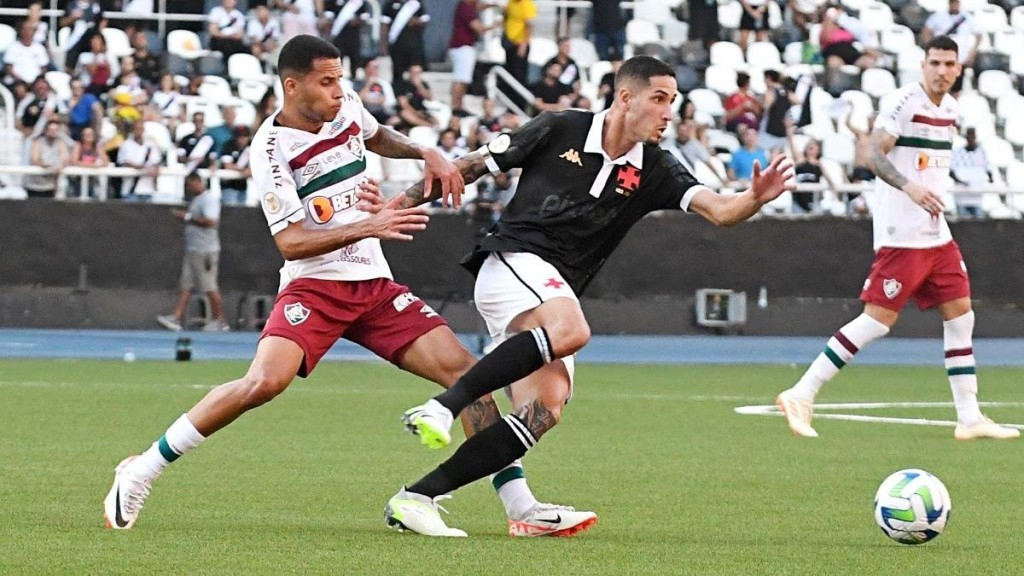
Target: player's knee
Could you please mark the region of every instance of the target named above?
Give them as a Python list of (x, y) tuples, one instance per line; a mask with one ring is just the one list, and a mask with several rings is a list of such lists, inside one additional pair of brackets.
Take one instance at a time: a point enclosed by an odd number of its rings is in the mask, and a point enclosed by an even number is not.
[(272, 400), (287, 388), (291, 381), (290, 377), (264, 372), (250, 372), (244, 379), (244, 388), (245, 392), (243, 400), (246, 409), (256, 408)]
[(591, 335), (591, 331), (587, 322), (583, 318), (561, 323), (548, 334), (553, 349), (557, 357), (562, 357), (572, 355), (581, 349), (589, 342)]

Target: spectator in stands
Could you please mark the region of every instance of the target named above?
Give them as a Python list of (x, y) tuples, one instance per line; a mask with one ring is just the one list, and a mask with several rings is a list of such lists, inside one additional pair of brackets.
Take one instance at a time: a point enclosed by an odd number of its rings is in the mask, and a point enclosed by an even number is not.
[(788, 0), (788, 5), (791, 10), (793, 23), (800, 28), (801, 32), (807, 32), (809, 24), (817, 22), (820, 11), (825, 2), (824, 0)]
[[(839, 67), (843, 65), (854, 65), (863, 70), (874, 66), (880, 55), (874, 44), (873, 33), (862, 23), (845, 12), (840, 4), (828, 8), (824, 14), (820, 31), (819, 40), (822, 55), (828, 67)], [(856, 45), (857, 41), (861, 44), (861, 49)]]
[[(71, 150), (70, 165), (75, 167), (100, 168), (110, 165), (110, 161), (103, 147), (99, 145), (97, 131), (90, 125), (81, 130), (80, 137)], [(97, 197), (102, 195), (98, 193), (101, 183), (99, 178), (75, 177), (69, 179), (69, 194), (73, 195), (80, 191), (82, 178), (87, 180), (87, 193), (89, 197)], [(102, 196), (106, 195), (104, 190)]]
[(282, 13), (281, 19), (282, 33), (281, 44), (285, 43), (294, 36), (301, 34), (317, 35), (317, 20), (324, 11), (324, 0), (278, 0), (278, 6)]
[(232, 55), (238, 53), (252, 53), (245, 41), (245, 30), (246, 26), (244, 14), (236, 8), (238, 0), (221, 0), (221, 4), (212, 8), (208, 15), (208, 31), (211, 50), (222, 52), (225, 61)]
[(122, 179), (120, 195), (123, 200), (149, 202), (156, 191), (156, 181), (162, 161), (162, 156), (157, 145), (144, 137), (144, 122), (139, 121), (131, 124), (131, 137), (127, 139), (120, 145), (116, 158), (116, 166), (134, 168), (143, 171), (143, 175), (136, 177), (126, 177)]
[(743, 183), (749, 182), (752, 178), (754, 161), (758, 161), (762, 168), (769, 165), (769, 157), (766, 150), (758, 146), (759, 133), (755, 128), (743, 127), (740, 133), (742, 146), (732, 153), (729, 169), (729, 179)]
[(122, 57), (120, 64), (121, 72), (114, 83), (111, 92), (111, 96), (115, 93), (124, 93), (129, 95), (131, 104), (137, 107), (144, 107), (148, 102), (150, 97), (143, 80), (138, 73), (133, 55)]
[(503, 206), (502, 197), (512, 189), (513, 183), (508, 172), (501, 172), (493, 176), (489, 174), (476, 182), (477, 195), (463, 204), (463, 210), (468, 213), (474, 228), (474, 240), (478, 240), (484, 237), (501, 216)]
[(678, 112), (679, 120), (696, 120), (696, 105), (688, 95), (681, 96), (682, 100)]
[(395, 107), (397, 102), (392, 84), (380, 76), (379, 63), (377, 58), (366, 61), (364, 71), (364, 79), (353, 81), (353, 89), (358, 93), (365, 108), (383, 125), (396, 125), (399, 120), (397, 116)]
[(769, 27), (768, 26), (768, 2), (772, 0), (740, 0), (742, 8), (742, 13), (739, 25), (739, 39), (738, 43), (741, 49), (745, 52), (749, 42), (750, 33), (754, 32), (756, 41), (766, 41), (768, 38)]
[(30, 198), (52, 198), (56, 195), (59, 172), (68, 164), (69, 156), (69, 147), (61, 133), (61, 124), (55, 120), (47, 120), (43, 134), (33, 140), (30, 149), (29, 162), (31, 166), (40, 167), (46, 169), (48, 174), (27, 176), (23, 179), (23, 186), (26, 190)]
[(424, 102), (432, 98), (429, 86), (422, 77), (422, 67), (415, 63), (409, 69), (404, 79), (396, 84), (396, 89), (398, 104), (398, 115), (401, 123), (396, 127), (406, 133), (412, 126), (425, 126), (438, 127), (438, 121), (429, 112)]
[(220, 110), (223, 121), (221, 125), (210, 127), (206, 132), (214, 141), (214, 145), (213, 150), (219, 157), (222, 153), (224, 146), (235, 137), (234, 129), (237, 124), (237, 110), (235, 106), (231, 105), (220, 106)]
[(118, 77), (120, 73), (120, 68), (116, 58), (108, 54), (106, 42), (102, 34), (96, 33), (89, 40), (89, 51), (81, 53), (77, 60), (77, 65), (75, 75), (81, 78), (88, 91), (100, 97), (108, 91), (114, 78)]
[(149, 45), (148, 38), (145, 32), (140, 30), (135, 32), (132, 37), (133, 56), (136, 72), (141, 78), (147, 90), (152, 90), (159, 86), (162, 69), (159, 57), (149, 50)]
[(592, 16), (594, 45), (599, 57), (603, 60), (614, 61), (621, 58), (624, 53), (626, 20), (623, 16), (620, 5), (621, 0), (592, 0)]
[(724, 102), (725, 117), (724, 117), (726, 129), (740, 134), (740, 127), (747, 127), (759, 130), (764, 109), (761, 103), (752, 92), (750, 86), (750, 76), (744, 72), (738, 72), (737, 77), (737, 92), (726, 98)]
[(125, 137), (130, 132), (130, 125), (143, 119), (142, 110), (133, 104), (133, 97), (131, 93), (125, 90), (120, 90), (111, 91), (111, 99), (112, 105), (109, 110), (109, 115), (111, 120), (114, 124), (125, 128)]
[(281, 24), (276, 15), (272, 14), (268, 7), (262, 5), (256, 7), (253, 12), (253, 17), (249, 19), (246, 29), (246, 35), (252, 54), (265, 62), (271, 54), (275, 53), (280, 44), (282, 36)]
[[(824, 180), (832, 191), (837, 189), (836, 184), (827, 173), (823, 171), (821, 163), (821, 144), (813, 139), (809, 140), (801, 151), (794, 141), (795, 127), (793, 120), (787, 120), (786, 125), (787, 140), (795, 163), (794, 171), (797, 184), (819, 184)], [(793, 202), (801, 213), (810, 213), (815, 211), (815, 197), (821, 193), (796, 190), (792, 192)]]
[(19, 101), (15, 111), (16, 126), (22, 133), (26, 140), (40, 134), (48, 121), (57, 120), (58, 114), (65, 112), (57, 97), (52, 91), (44, 76), (40, 76), (32, 84), (32, 91)]
[(16, 81), (31, 83), (48, 70), (51, 66), (49, 54), (44, 46), (34, 41), (34, 25), (27, 20), (21, 22), (18, 27), (19, 32), (17, 40), (9, 45), (3, 53), (4, 71), (4, 85), (9, 87)]
[(216, 158), (215, 149), (215, 140), (207, 132), (204, 112), (195, 112), (192, 117), (194, 128), (193, 132), (181, 138), (177, 145), (178, 159), (185, 164), (190, 172), (198, 168), (208, 168)]
[(563, 37), (558, 39), (558, 51), (545, 65), (556, 62), (562, 66), (562, 73), (558, 78), (559, 82), (567, 86), (571, 89), (571, 93), (574, 97), (579, 94), (581, 77), (580, 68), (574, 59), (570, 56), (571, 45), (569, 37)]
[(955, 97), (962, 89), (963, 77), (963, 70), (973, 65), (976, 56), (982, 39), (982, 35), (973, 15), (960, 9), (960, 0), (948, 0), (948, 11), (938, 11), (931, 14), (925, 22), (924, 27), (921, 31), (922, 44), (929, 42), (933, 37), (943, 35), (949, 36), (958, 44), (958, 59), (962, 66), (961, 74), (957, 78), (950, 91)]
[(78, 141), (86, 128), (92, 128), (95, 134), (99, 130), (104, 114), (104, 109), (98, 98), (94, 95), (85, 91), (82, 81), (76, 78), (70, 81), (71, 95), (65, 106), (68, 111), (68, 125), (71, 138)]
[[(184, 99), (177, 84), (175, 83), (173, 75), (168, 72), (163, 72), (159, 79), (159, 87), (152, 95), (149, 102), (147, 119), (166, 123), (172, 134), (176, 128), (185, 118), (185, 110)], [(272, 89), (267, 92), (273, 94)]]
[(424, 30), (431, 17), (426, 12), (423, 4), (418, 0), (391, 0), (383, 9), (381, 20), (384, 25), (382, 35), (387, 38), (386, 49), (392, 60), (392, 78), (400, 78), (415, 65), (422, 67), (426, 65), (424, 41)]
[(574, 100), (571, 87), (561, 83), (559, 79), (562, 73), (561, 65), (557, 62), (550, 62), (545, 66), (542, 79), (528, 88), (535, 97), (533, 105), (535, 109), (541, 112), (546, 111), (562, 111), (571, 106)]
[(525, 86), (529, 84), (528, 75), (528, 67), (529, 45), (532, 33), (533, 23), (537, 16), (537, 7), (533, 0), (508, 0), (503, 17), (504, 21), (502, 43), (506, 57), (505, 69), (520, 83)]
[(335, 6), (335, 11), (325, 13), (331, 24), (329, 35), (333, 44), (340, 52), (342, 61), (348, 58), (349, 77), (354, 78), (358, 70), (364, 67), (361, 45), (362, 30), (370, 18), (369, 4), (364, 0), (330, 0)]
[(483, 128), (492, 133), (498, 133), (502, 130), (501, 120), (495, 109), (495, 104), (492, 98), (487, 97), (482, 100), (482, 114), (478, 119), (477, 126)]
[(714, 0), (690, 0), (689, 5), (689, 16), (688, 41), (700, 41), (705, 50), (709, 50), (711, 45), (719, 40), (720, 26), (718, 11), (718, 2)]
[(65, 67), (69, 70), (76, 70), (79, 55), (90, 48), (90, 40), (107, 24), (103, 17), (101, 4), (99, 0), (68, 0), (65, 10), (65, 15), (60, 19), (59, 26), (72, 28), (65, 45), (70, 47), (66, 52)]
[[(954, 181), (969, 188), (983, 188), (990, 187), (994, 181), (993, 169), (983, 148), (978, 145), (975, 127), (968, 127), (964, 134), (966, 145), (954, 148), (951, 164), (951, 176)], [(964, 216), (979, 217), (983, 215), (982, 208), (982, 194), (976, 193), (958, 193), (955, 197), (956, 206), (959, 215)]]
[(233, 138), (225, 144), (220, 157), (220, 168), (242, 172), (242, 178), (221, 180), (221, 187), (222, 203), (226, 205), (245, 205), (247, 197), (248, 180), (251, 176), (251, 169), (249, 163), (251, 132), (248, 126), (241, 125), (233, 127)]
[(784, 79), (777, 70), (764, 70), (764, 77), (766, 88), (764, 106), (765, 111), (760, 128), (759, 145), (766, 150), (771, 157), (782, 151), (786, 144), (786, 120), (789, 110), (796, 102), (796, 98), (788, 79)]
[(449, 160), (453, 160), (466, 154), (468, 151), (467, 149), (458, 145), (459, 136), (459, 132), (452, 128), (447, 128), (441, 132), (439, 136), (438, 149), (440, 154), (445, 158)]
[(621, 66), (623, 62), (618, 53), (614, 53), (611, 60), (612, 70), (604, 74), (600, 80), (598, 90), (598, 95), (603, 101), (603, 110), (609, 109), (615, 97), (614, 83), (616, 74)]
[(204, 331), (230, 331), (229, 326), (225, 319), (223, 301), (218, 284), (219, 257), (221, 250), (218, 230), (221, 211), (221, 205), (211, 192), (207, 191), (202, 179), (197, 173), (190, 173), (185, 180), (185, 198), (189, 203), (187, 210), (176, 209), (172, 211), (173, 216), (184, 223), (184, 255), (181, 272), (179, 298), (172, 314), (157, 316), (157, 323), (173, 332), (183, 330), (185, 313), (194, 290), (201, 290), (208, 298), (213, 320), (202, 327)]
[(42, 17), (43, 3), (39, 1), (35, 1), (29, 4), (26, 20), (31, 26), (33, 30), (33, 42), (47, 48), (49, 41), (49, 23)]
[[(463, 109), (463, 97), (472, 83), (478, 51), (476, 44), (484, 32), (501, 25), (496, 23), (489, 27), (480, 22), (478, 0), (460, 0), (455, 9), (452, 32), (448, 47), (448, 52), (453, 68), (452, 74), (451, 101), (453, 115), (462, 117), (470, 115)], [(483, 8), (490, 8), (492, 4), (486, 4)]]
[(274, 90), (267, 90), (256, 107), (256, 113), (253, 128), (254, 134), (267, 118), (275, 112), (278, 108), (276, 95)]
[[(724, 183), (728, 180), (728, 176), (720, 172), (717, 165), (711, 161), (711, 155), (704, 143), (694, 137), (696, 122), (691, 119), (686, 119), (676, 122), (676, 137), (661, 146), (667, 150), (681, 162), (691, 174), (697, 174), (696, 167), (701, 162), (720, 180), (719, 184)], [(708, 182), (703, 183), (712, 186), (716, 183)]]

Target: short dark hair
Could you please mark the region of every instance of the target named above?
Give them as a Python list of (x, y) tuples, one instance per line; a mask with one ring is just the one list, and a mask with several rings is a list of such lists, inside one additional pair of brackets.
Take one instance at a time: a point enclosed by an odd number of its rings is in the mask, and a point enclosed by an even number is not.
[(946, 35), (934, 36), (930, 41), (928, 41), (924, 47), (926, 55), (932, 49), (943, 51), (952, 51), (957, 54), (959, 53), (957, 43), (953, 39)]
[(294, 37), (285, 44), (280, 52), (278, 60), (279, 74), (282, 80), (289, 76), (304, 75), (311, 70), (315, 61), (319, 59), (335, 59), (340, 58), (340, 53), (337, 48), (330, 43), (315, 36), (302, 34)]
[(662, 76), (675, 77), (675, 73), (672, 67), (660, 60), (650, 56), (643, 55), (630, 58), (624, 62), (615, 77), (615, 90), (619, 89), (624, 81), (632, 81), (643, 87), (649, 86), (651, 77)]
[(750, 76), (745, 72), (737, 72), (737, 78), (736, 82), (738, 87), (743, 88), (741, 87), (749, 86), (750, 82)]
[(185, 176), (185, 182), (193, 181), (198, 180), (202, 182), (202, 177), (197, 171), (192, 171)]

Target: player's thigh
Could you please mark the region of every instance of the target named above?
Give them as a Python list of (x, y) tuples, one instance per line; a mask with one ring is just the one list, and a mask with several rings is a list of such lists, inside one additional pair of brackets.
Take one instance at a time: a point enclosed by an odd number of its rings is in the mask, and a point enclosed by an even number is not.
[(397, 366), (403, 367), (403, 357), (414, 342), (437, 328), (443, 327), (448, 330), (446, 321), (408, 288), (389, 279), (379, 279), (365, 282), (359, 298), (369, 305), (368, 310), (357, 318), (345, 333), (344, 337), (364, 347)]
[(351, 306), (349, 300), (352, 283), (303, 278), (291, 282), (280, 291), (261, 335), (261, 341), (271, 336), (281, 337), (294, 343), (302, 349), (304, 357), (296, 373), (304, 377), (309, 375), (321, 359), (348, 328), (360, 312), (360, 308)]
[(911, 297), (915, 295), (930, 273), (931, 265), (927, 250), (912, 249), (880, 248), (877, 253), (859, 299), (868, 304), (873, 304), (891, 310), (900, 311)]
[(401, 357), (399, 367), (411, 373), (439, 384), (447, 389), (476, 363), (476, 359), (463, 345), (448, 326), (438, 326), (409, 343)]
[[(916, 295), (918, 306), (922, 309), (928, 309), (952, 302), (966, 300), (968, 304), (968, 309), (959, 313), (962, 314), (969, 310), (969, 301), (971, 290), (966, 265), (958, 246), (954, 241), (943, 246), (930, 250), (932, 257), (932, 267), (930, 273)], [(951, 313), (963, 307), (962, 303), (945, 308)]]
[[(478, 311), (486, 322), (491, 338), (498, 342), (519, 331), (556, 321), (560, 318), (557, 314), (549, 314), (548, 310), (561, 307), (559, 303), (538, 311), (542, 304), (557, 300), (567, 307), (579, 309), (578, 298), (557, 270), (538, 256), (526, 253), (492, 253), (485, 261), (478, 274), (474, 289), (474, 301)], [(582, 318), (582, 311), (578, 316), (573, 313), (572, 318)], [(517, 325), (516, 329), (511, 328), (514, 321)]]
[(275, 383), (286, 385), (298, 374), (305, 355), (303, 348), (293, 340), (278, 336), (269, 336), (261, 339), (257, 347), (257, 351), (250, 365), (247, 376), (252, 380)]

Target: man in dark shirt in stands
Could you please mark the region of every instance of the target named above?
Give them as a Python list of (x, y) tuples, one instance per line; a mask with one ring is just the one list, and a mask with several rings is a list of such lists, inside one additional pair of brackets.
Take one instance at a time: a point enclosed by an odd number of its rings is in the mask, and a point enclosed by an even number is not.
[(555, 112), (564, 110), (570, 106), (572, 101), (572, 88), (560, 82), (559, 78), (562, 73), (562, 67), (557, 61), (551, 61), (545, 66), (543, 78), (538, 82), (530, 86), (530, 90), (534, 97), (534, 106), (539, 112), (548, 111)]
[[(449, 445), (451, 421), (474, 399), (508, 386), (514, 411), (464, 442), (449, 460), (390, 499), (387, 513), (408, 499), (434, 498), (496, 472), (494, 484), (517, 477), (517, 461), (559, 420), (572, 392), (574, 356), (589, 340), (590, 330), (578, 298), (632, 226), (647, 214), (663, 209), (695, 212), (716, 225), (735, 225), (758, 213), (763, 205), (795, 187), (791, 162), (781, 155), (765, 167), (755, 166), (750, 188), (740, 194), (720, 195), (698, 182), (671, 154), (657, 146), (674, 115), (671, 104), (678, 94), (672, 67), (652, 57), (640, 56), (625, 61), (616, 80), (616, 97), (611, 109), (602, 113), (574, 110), (539, 115), (516, 131), (498, 136), (484, 147), (455, 161), (468, 183), (486, 174), (523, 168), (516, 192), (489, 234), (482, 239), (462, 264), (477, 276), (474, 300), (497, 346), (444, 393), (404, 413), (405, 425), (432, 448)], [(550, 511), (551, 526), (542, 530), (532, 523), (522, 529), (549, 534), (569, 535), (592, 525), (597, 515), (562, 508)], [(427, 202), (421, 183), (406, 191), (407, 206)], [(581, 514), (594, 516), (561, 529), (558, 521)]]

